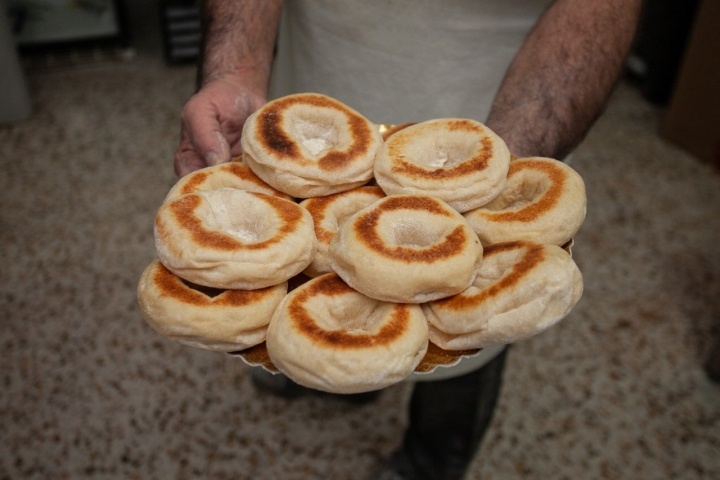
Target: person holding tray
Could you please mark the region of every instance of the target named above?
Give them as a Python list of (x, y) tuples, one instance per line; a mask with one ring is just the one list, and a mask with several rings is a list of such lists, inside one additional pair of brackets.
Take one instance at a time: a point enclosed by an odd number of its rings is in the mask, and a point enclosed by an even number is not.
[[(538, 156), (562, 159), (576, 147), (601, 113), (621, 71), (633, 39), (642, 4), (641, 0), (452, 0), (440, 2), (409, 0), (355, 2), (346, 0), (208, 0), (203, 3), (203, 45), (197, 80), (197, 91), (182, 110), (180, 143), (174, 159), (175, 172), (181, 177), (203, 167), (230, 161), (242, 154), (240, 139), (245, 119), (270, 99), (301, 92), (316, 92), (337, 98), (378, 124), (397, 124), (441, 118), (471, 118), (482, 122), (504, 140), (512, 154), (518, 157)], [(477, 451), (499, 395), (507, 348), (490, 347), (450, 368), (441, 368), (426, 376), (411, 376), (416, 381), (409, 407), (409, 425), (400, 451), (383, 464), (373, 479), (460, 479)], [(257, 367), (252, 376), (257, 387), (285, 396), (296, 396), (304, 389), (279, 375), (268, 379)], [(352, 400), (373, 398), (365, 394)]]

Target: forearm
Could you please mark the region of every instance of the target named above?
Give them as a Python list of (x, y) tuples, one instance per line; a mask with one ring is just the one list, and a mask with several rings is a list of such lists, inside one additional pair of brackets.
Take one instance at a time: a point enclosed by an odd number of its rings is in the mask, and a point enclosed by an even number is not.
[(506, 141), (511, 152), (518, 156), (544, 156), (561, 159), (579, 143), (601, 112), (621, 70), (634, 36), (642, 0), (558, 0), (545, 13), (531, 32), (509, 68), (496, 97), (486, 123)]
[(198, 71), (198, 88), (212, 80), (225, 79), (236, 82), (264, 96), (266, 91), (283, 0), (205, 0), (202, 7), (203, 35), (202, 57)]

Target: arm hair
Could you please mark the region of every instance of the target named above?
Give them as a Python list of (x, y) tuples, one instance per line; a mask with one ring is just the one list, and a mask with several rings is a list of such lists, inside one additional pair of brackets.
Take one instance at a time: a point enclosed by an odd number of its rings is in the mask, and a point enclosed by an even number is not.
[(282, 6), (282, 0), (207, 0), (202, 3), (201, 12), (203, 31), (203, 38), (200, 64), (197, 81), (198, 88), (210, 81), (220, 78), (229, 78), (242, 83), (255, 91), (265, 94), (270, 73), (274, 48)]
[(642, 0), (557, 0), (547, 10), (530, 33), (508, 70), (495, 99), (486, 124), (505, 140), (512, 153), (519, 156), (543, 156), (562, 159), (580, 142), (602, 111), (620, 73), (633, 39), (642, 4)]

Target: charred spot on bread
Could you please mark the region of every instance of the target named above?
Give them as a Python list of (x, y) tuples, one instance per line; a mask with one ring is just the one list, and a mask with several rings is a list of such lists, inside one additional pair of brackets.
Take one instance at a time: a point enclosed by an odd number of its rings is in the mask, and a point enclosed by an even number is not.
[(205, 228), (201, 220), (195, 213), (202, 203), (202, 198), (196, 194), (185, 195), (170, 203), (169, 207), (178, 225), (184, 230), (190, 233), (195, 242), (207, 248), (229, 251), (246, 249), (251, 250), (262, 250), (273, 244), (277, 243), (296, 230), (302, 218), (302, 210), (297, 204), (280, 198), (253, 192), (246, 192), (269, 205), (279, 217), (282, 223), (276, 234), (271, 238), (263, 241), (251, 243), (242, 242), (228, 234), (218, 231), (209, 230)]
[(375, 347), (390, 344), (403, 335), (407, 330), (410, 317), (409, 306), (404, 304), (397, 304), (393, 306), (391, 317), (376, 333), (366, 333), (350, 332), (340, 328), (332, 330), (321, 327), (307, 310), (306, 305), (311, 298), (322, 296), (329, 297), (344, 295), (360, 295), (350, 287), (336, 274), (327, 274), (314, 280), (299, 288), (286, 307), (295, 328), (302, 334), (316, 343), (342, 349), (355, 349)]
[(533, 171), (542, 173), (549, 179), (550, 185), (548, 189), (521, 208), (516, 210), (511, 209), (494, 211), (484, 209), (480, 214), (493, 221), (500, 222), (531, 222), (552, 209), (558, 202), (563, 192), (567, 175), (560, 167), (550, 162), (531, 160), (525, 161), (519, 160), (510, 164), (508, 175), (508, 182), (512, 181), (513, 176), (521, 174), (525, 171)]
[(498, 254), (515, 250), (523, 250), (522, 258), (513, 263), (511, 267), (505, 271), (500, 279), (489, 287), (481, 290), (476, 294), (470, 294), (466, 292), (435, 301), (434, 306), (451, 310), (465, 310), (474, 308), (518, 284), (528, 275), (531, 270), (545, 260), (545, 253), (542, 245), (523, 241), (512, 241), (486, 246), (483, 256), (484, 261)]
[(191, 175), (190, 179), (184, 184), (181, 190), (180, 194), (183, 195), (191, 193), (195, 191), (205, 182), (209, 175), (209, 173), (204, 171), (199, 171)]
[(378, 225), (384, 213), (400, 210), (407, 210), (448, 217), (453, 215), (434, 198), (419, 196), (400, 196), (398, 197), (388, 197), (373, 209), (360, 215), (356, 220), (354, 226), (354, 232), (358, 240), (368, 248), (388, 258), (409, 263), (417, 262), (430, 264), (442, 259), (457, 255), (470, 240), (463, 226), (458, 226), (442, 236), (442, 241), (428, 246), (415, 247), (399, 245), (389, 245), (385, 239), (381, 238), (378, 232)]
[(211, 305), (236, 307), (249, 305), (261, 301), (271, 293), (275, 287), (268, 287), (255, 290), (226, 290), (198, 285), (183, 279), (172, 273), (162, 263), (158, 262), (151, 279), (160, 293), (186, 304), (198, 306), (207, 306)]
[(258, 139), (261, 146), (277, 155), (279, 159), (302, 163), (308, 163), (308, 159), (302, 154), (297, 141), (287, 131), (284, 125), (288, 109), (297, 105), (306, 105), (321, 109), (329, 109), (341, 112), (347, 122), (351, 139), (350, 145), (344, 149), (332, 148), (317, 160), (318, 167), (323, 170), (330, 171), (338, 170), (343, 168), (357, 157), (367, 154), (374, 136), (366, 119), (334, 99), (319, 94), (298, 94), (281, 98), (268, 104), (259, 114), (258, 129)]
[(395, 174), (404, 176), (429, 180), (450, 180), (460, 177), (464, 177), (468, 175), (488, 168), (489, 160), (494, 156), (494, 146), (492, 140), (486, 136), (479, 140), (480, 147), (477, 154), (450, 168), (426, 168), (415, 163), (406, 160), (400, 152), (404, 146), (402, 143), (398, 145), (391, 144), (391, 150), (390, 154), (395, 157), (391, 170)]

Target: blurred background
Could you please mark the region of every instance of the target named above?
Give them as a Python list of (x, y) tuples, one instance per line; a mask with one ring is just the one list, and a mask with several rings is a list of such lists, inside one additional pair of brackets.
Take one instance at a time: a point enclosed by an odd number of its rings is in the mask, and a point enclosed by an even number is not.
[[(154, 258), (152, 218), (175, 179), (172, 166), (181, 108), (193, 93), (200, 28), (195, 2), (132, 0), (4, 0), (0, 24), (0, 446), (0, 479), (161, 478), (362, 479), (399, 446), (407, 420), (408, 383), (390, 387), (374, 403), (358, 406), (319, 396), (288, 401), (257, 392), (249, 381), (249, 368), (235, 357), (183, 347), (157, 335), (142, 319), (134, 292), (141, 272)], [(720, 386), (707, 376), (720, 339), (720, 70), (719, 3), (713, 0), (648, 0), (628, 67), (605, 113), (573, 156), (572, 165), (586, 180), (589, 216), (575, 240), (574, 257), (585, 276), (585, 295), (571, 315), (555, 328), (511, 348), (498, 410), (467, 478), (524, 479), (717, 479), (720, 475)]]

